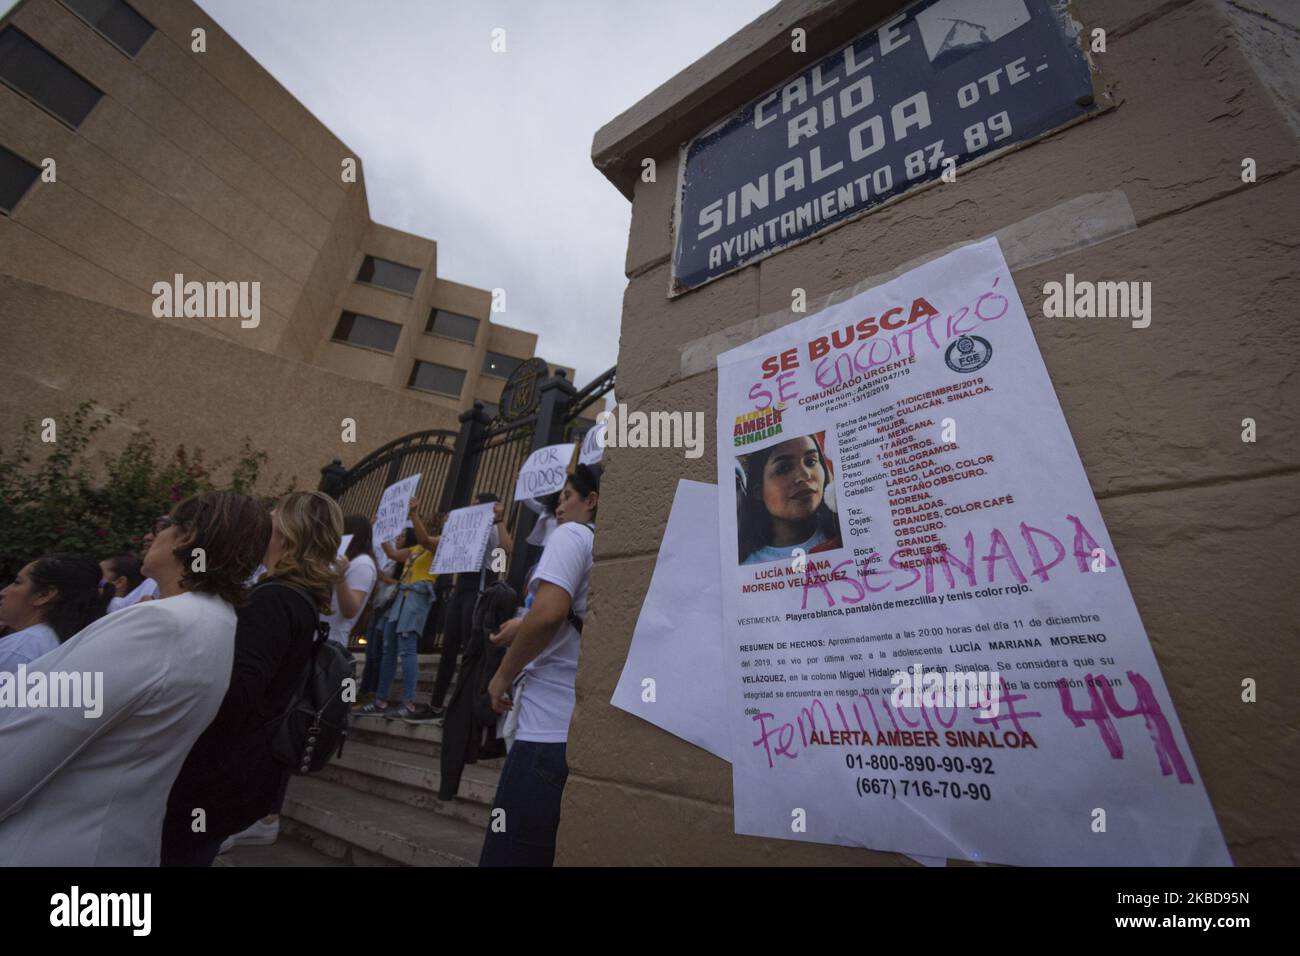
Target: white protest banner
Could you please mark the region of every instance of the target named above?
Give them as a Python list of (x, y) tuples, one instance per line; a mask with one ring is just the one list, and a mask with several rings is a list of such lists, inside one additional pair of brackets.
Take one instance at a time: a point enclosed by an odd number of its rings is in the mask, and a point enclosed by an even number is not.
[[(730, 762), (732, 745), (726, 718), (727, 679), (722, 646), (721, 576), (717, 534), (713, 526), (719, 497), (717, 485), (681, 479), (678, 484), (648, 591), (642, 605), (622, 673), (610, 703)], [(927, 866), (946, 866), (946, 859), (911, 855), (917, 862)]]
[(602, 412), (597, 418), (596, 424), (589, 429), (584, 436), (579, 455), (579, 464), (593, 465), (601, 462), (606, 441), (606, 432), (609, 414)]
[(483, 565), (494, 520), (494, 504), (490, 502), (454, 510), (449, 513), (440, 533), (440, 538), (431, 567), (431, 574), (439, 574), (478, 571)]
[(678, 485), (650, 584), (635, 627), (628, 656), (610, 703), (729, 761), (730, 741), (726, 721), (721, 626), (719, 559), (716, 533), (712, 527), (718, 503), (717, 486), (681, 479)]
[(343, 557), (353, 537), (351, 534), (343, 534), (340, 543), (336, 557)]
[(408, 520), (410, 499), (415, 495), (421, 475), (415, 474), (402, 479), (386, 488), (381, 497), (373, 527), (374, 542), (392, 541), (404, 528)]
[(524, 463), (518, 476), (514, 496), (515, 500), (544, 496), (562, 490), (566, 480), (566, 471), (572, 455), (573, 447), (571, 442), (543, 447), (532, 453)]
[(718, 509), (723, 578), (722, 598), (737, 833), (1025, 865), (1224, 865), (1231, 860), (997, 241), (977, 242), (719, 357), (719, 487), (734, 497)]

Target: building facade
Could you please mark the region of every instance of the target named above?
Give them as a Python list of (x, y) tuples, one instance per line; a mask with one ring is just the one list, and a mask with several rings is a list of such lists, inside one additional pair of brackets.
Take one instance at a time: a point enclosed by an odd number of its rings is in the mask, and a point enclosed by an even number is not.
[[(997, 234), (1007, 250), (1015, 283), (1235, 863), (1294, 865), (1300, 858), (1300, 830), (1290, 809), (1300, 772), (1291, 737), (1297, 686), (1295, 569), (1300, 566), (1300, 452), (1286, 437), (1300, 422), (1294, 306), (1300, 287), (1294, 252), (1300, 242), (1300, 159), (1296, 101), (1297, 23), (1294, 5), (1250, 0), (1073, 0), (1068, 7), (1084, 38), (1105, 30), (1105, 51), (1091, 54), (1103, 108), (1086, 118), (959, 174), (955, 182), (921, 189), (687, 291), (672, 288), (681, 147), (794, 76), (908, 6), (895, 0), (785, 0), (598, 131), (592, 161), (632, 203), (617, 397), (632, 410), (698, 411), (715, 421), (718, 351), (804, 315), (792, 311), (792, 292), (806, 292), (808, 315), (963, 243)], [(911, 865), (900, 854), (735, 835), (730, 765), (611, 705), (679, 478), (716, 482), (715, 444), (697, 461), (665, 449), (608, 449), (588, 618), (579, 668), (557, 859), (560, 864), (725, 864)], [(1127, 322), (1044, 319), (1045, 286), (1066, 276), (1151, 281), (1151, 327), (1132, 331)], [(1275, 688), (1271, 701), (1242, 702), (1242, 681), (1266, 677)], [(1246, 417), (1276, 437), (1243, 443)], [(795, 29), (804, 31), (805, 51), (792, 44)]]
[[(385, 441), (418, 428), (455, 427), (456, 415), (480, 400), (493, 412), (507, 375), (535, 352), (537, 335), (493, 322), (492, 293), (438, 275), (436, 242), (370, 221), (362, 162), (195, 4), (165, 0), (22, 0), (0, 22), (0, 347), (7, 378), (0, 405), (6, 433), (25, 417), (58, 416), (86, 399), (108, 406), (128, 401), (124, 429), (144, 420), (163, 443), (182, 440), (224, 455), (242, 432), (271, 454), (272, 468), (314, 484), (312, 469), (336, 456), (348, 463)], [(357, 421), (356, 446), (339, 446), (343, 418)], [(203, 284), (202, 315), (186, 308), (192, 283)]]

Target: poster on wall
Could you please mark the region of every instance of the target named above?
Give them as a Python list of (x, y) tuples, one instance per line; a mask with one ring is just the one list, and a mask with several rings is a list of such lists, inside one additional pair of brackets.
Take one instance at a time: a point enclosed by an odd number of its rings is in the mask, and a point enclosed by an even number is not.
[(999, 863), (1031, 865), (1225, 865), (1231, 862), (1194, 760), (1000, 249), (993, 239), (977, 242), (718, 357), (718, 487), (732, 499), (719, 509), (724, 641), (737, 833)]
[(671, 294), (692, 289), (864, 213), (939, 178), (953, 179), (959, 169), (1096, 113), (1091, 69), (1067, 3), (1057, 0), (918, 0), (692, 139), (682, 148), (676, 214)]

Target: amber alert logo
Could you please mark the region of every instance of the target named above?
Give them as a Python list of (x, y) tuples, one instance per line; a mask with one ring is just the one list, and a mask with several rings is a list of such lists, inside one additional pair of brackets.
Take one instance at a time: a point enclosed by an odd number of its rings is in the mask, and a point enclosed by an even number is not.
[(733, 445), (737, 447), (761, 441), (779, 434), (783, 431), (781, 421), (785, 406), (777, 406), (746, 413), (736, 417), (733, 434)]

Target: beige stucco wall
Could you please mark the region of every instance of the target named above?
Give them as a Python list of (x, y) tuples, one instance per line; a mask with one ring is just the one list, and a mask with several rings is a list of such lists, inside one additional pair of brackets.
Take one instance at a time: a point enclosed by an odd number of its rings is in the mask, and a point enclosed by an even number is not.
[[(126, 414), (93, 446), (98, 453), (118, 449), (133, 429), (143, 426), (158, 442), (159, 453), (169, 456), (178, 444), (203, 450), (208, 461), (236, 454), (244, 437), (270, 457), (264, 475), (294, 480), (297, 488), (316, 488), (320, 468), (337, 456), (348, 466), (384, 442), (413, 431), (432, 428), (458, 429), (456, 410), (436, 408), (409, 393), (383, 389), (297, 361), (208, 337), (0, 274), (0, 374), (6, 385), (0, 392), (0, 421), (5, 423), (3, 444), (8, 444), (23, 419), (52, 417), (59, 423), (84, 400), (106, 408), (126, 403)], [(343, 442), (343, 418), (355, 419), (355, 443)], [(268, 482), (263, 491), (280, 490)]]
[[(1288, 438), (1300, 423), (1300, 384), (1294, 304), (1300, 297), (1295, 251), (1300, 244), (1300, 161), (1296, 138), (1216, 2), (1075, 0), (1076, 18), (1109, 34), (1100, 66), (1120, 105), (1100, 116), (787, 250), (679, 298), (667, 299), (677, 146), (793, 71), (793, 66), (745, 85), (739, 77), (764, 70), (749, 54), (787, 45), (791, 26), (827, 20), (849, 5), (798, 1), (777, 8), (597, 133), (594, 160), (622, 188), (634, 190), (619, 360), (618, 400), (633, 408), (699, 411), (712, 424), (716, 406), (716, 372), (680, 377), (680, 346), (702, 336), (790, 306), (792, 288), (806, 288), (811, 313), (832, 293), (955, 243), (978, 239), (1081, 194), (1121, 190), (1133, 209), (1137, 231), (1013, 273), (1023, 303), (1229, 847), (1237, 864), (1300, 863), (1300, 827), (1291, 808), (1300, 778), (1300, 756), (1294, 746), (1300, 558), (1300, 448)], [(563, 864), (787, 864), (910, 865), (894, 854), (734, 835), (730, 767), (710, 754), (610, 706), (679, 477), (715, 482), (714, 446), (698, 461), (660, 449), (608, 449), (589, 616), (580, 664), (557, 860)], [(1139, 332), (1122, 320), (1043, 320), (1043, 285), (1067, 272), (1082, 278), (1152, 282), (1154, 322)], [(638, 147), (657, 161), (657, 183), (636, 181)], [(1259, 681), (1259, 702), (1240, 702), (1244, 677)], [(1260, 182), (1241, 183), (1244, 156), (1257, 160)], [(1245, 416), (1260, 425), (1256, 445), (1239, 440)], [(824, 51), (855, 35), (847, 30), (822, 39)], [(661, 130), (639, 144), (637, 130)]]

